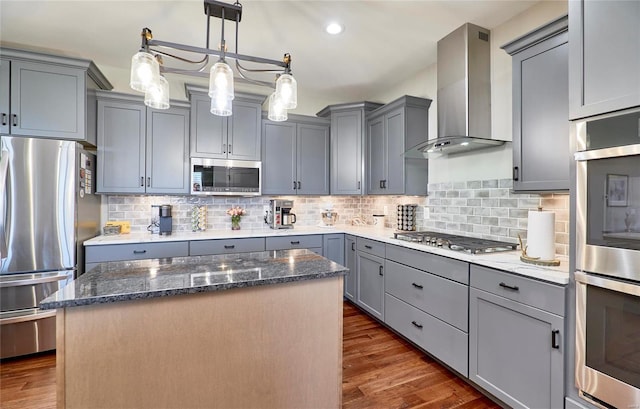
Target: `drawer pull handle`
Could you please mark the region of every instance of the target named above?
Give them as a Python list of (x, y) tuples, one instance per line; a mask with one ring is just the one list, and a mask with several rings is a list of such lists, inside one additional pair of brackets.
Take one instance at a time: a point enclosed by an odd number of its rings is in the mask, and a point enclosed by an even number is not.
[(420, 285), (416, 283), (412, 283), (412, 286), (418, 289), (422, 289), (421, 290), (423, 289), (423, 285)]
[(227, 249), (234, 249), (235, 247), (235, 245), (224, 245), (224, 248)]
[(12, 120), (13, 118), (12, 125), (14, 126), (18, 126), (17, 116), (16, 114), (12, 114)]
[(419, 324), (415, 321), (412, 321), (412, 324), (417, 328), (422, 329), (423, 327), (423, 325)]
[(379, 275), (381, 276), (385, 275), (383, 273), (383, 266), (381, 266), (383, 265), (379, 266)]
[(133, 250), (133, 254), (145, 254), (146, 252), (146, 250)]
[(372, 249), (372, 246), (368, 245), (363, 246), (368, 249)]
[(297, 188), (297, 186), (296, 181), (293, 181), (293, 189), (296, 190)]
[(351, 250), (354, 251), (355, 251), (355, 242), (352, 242), (351, 245)]
[(514, 291), (519, 291), (519, 287), (517, 286), (513, 286), (503, 283), (505, 282), (500, 282), (502, 283), (499, 283), (499, 286), (506, 289)]
[(561, 348), (560, 347), (558, 340), (558, 337), (560, 333), (560, 330), (556, 329), (554, 330), (552, 330), (552, 348), (557, 349)]
[(2, 124), (3, 126), (7, 125), (7, 115), (6, 113), (2, 113)]
[(291, 243), (290, 241), (291, 245), (299, 245), (300, 243), (300, 241), (291, 241)]
[(142, 187), (144, 187), (144, 178), (145, 177), (141, 176), (141, 180), (140, 185)]

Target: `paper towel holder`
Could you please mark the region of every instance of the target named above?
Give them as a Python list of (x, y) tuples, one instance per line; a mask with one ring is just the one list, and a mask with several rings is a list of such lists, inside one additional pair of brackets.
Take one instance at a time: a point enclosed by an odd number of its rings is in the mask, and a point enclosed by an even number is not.
[[(519, 259), (523, 262), (535, 265), (544, 266), (559, 266), (561, 261), (556, 259), (552, 260), (542, 260), (538, 257), (531, 257), (527, 255), (527, 246), (524, 246), (520, 233), (517, 235), (522, 253)], [(539, 206), (538, 209), (540, 211), (543, 209)]]

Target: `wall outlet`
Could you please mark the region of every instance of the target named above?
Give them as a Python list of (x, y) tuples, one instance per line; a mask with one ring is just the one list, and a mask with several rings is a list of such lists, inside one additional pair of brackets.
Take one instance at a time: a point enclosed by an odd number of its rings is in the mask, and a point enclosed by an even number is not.
[(423, 206), (423, 218), (424, 220), (428, 220), (430, 218), (430, 214), (429, 209), (427, 206)]
[(265, 214), (270, 210), (270, 206), (268, 205), (263, 205), (263, 214)]

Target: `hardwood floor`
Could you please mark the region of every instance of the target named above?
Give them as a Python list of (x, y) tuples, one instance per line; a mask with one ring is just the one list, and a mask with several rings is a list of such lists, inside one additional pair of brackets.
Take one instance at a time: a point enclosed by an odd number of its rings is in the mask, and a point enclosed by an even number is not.
[(343, 409), (374, 408), (406, 408), (471, 409), (498, 408), (500, 407), (438, 363), (368, 316), (346, 301), (344, 305), (343, 356)]
[[(374, 408), (403, 408), (473, 409), (498, 408), (500, 407), (436, 362), (350, 304), (345, 302), (344, 307), (343, 358), (343, 409)], [(55, 367), (55, 353), (46, 353), (23, 358), (5, 360), (0, 363), (0, 406), (4, 409), (52, 409), (56, 406), (55, 387), (56, 378)]]

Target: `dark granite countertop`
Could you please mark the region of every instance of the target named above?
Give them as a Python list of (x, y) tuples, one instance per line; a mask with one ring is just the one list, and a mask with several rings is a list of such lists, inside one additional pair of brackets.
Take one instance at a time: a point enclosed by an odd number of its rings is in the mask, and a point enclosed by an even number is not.
[(107, 262), (100, 264), (39, 304), (41, 309), (51, 309), (127, 301), (148, 298), (224, 290), (340, 276), (347, 273), (348, 269), (308, 250), (298, 249), (222, 255), (196, 256), (130, 261)]

